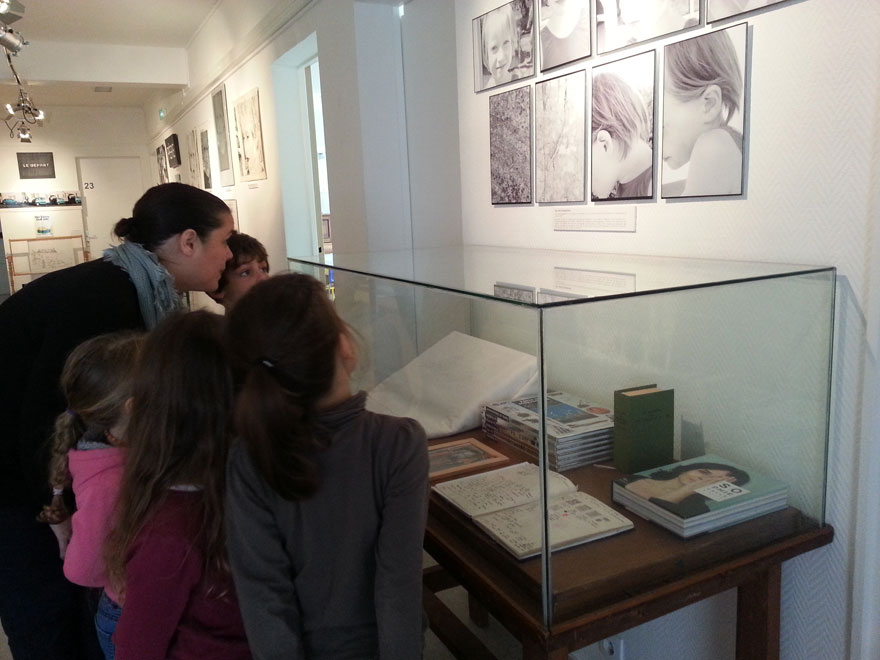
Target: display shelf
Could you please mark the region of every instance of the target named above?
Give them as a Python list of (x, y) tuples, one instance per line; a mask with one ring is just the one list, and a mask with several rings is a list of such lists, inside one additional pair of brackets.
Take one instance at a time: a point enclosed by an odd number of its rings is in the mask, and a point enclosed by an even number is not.
[[(646, 543), (658, 549), (659, 563), (642, 569), (631, 584), (645, 588), (647, 573), (684, 575), (702, 570), (698, 557), (707, 556), (713, 565), (824, 528), (826, 475), (835, 272), (833, 267), (516, 249), (476, 246), (291, 258), (290, 269), (311, 274), (327, 282), (342, 316), (353, 326), (361, 343), (361, 363), (355, 383), (383, 406), (396, 396), (391, 412), (416, 417), (435, 439), (478, 427), (480, 406), (496, 399), (521, 356), (532, 360), (531, 394), (562, 390), (611, 409), (615, 390), (652, 383), (674, 390), (674, 443), (676, 460), (711, 453), (762, 472), (789, 484), (788, 509), (686, 541), (614, 504), (617, 510), (634, 521), (637, 530), (552, 553), (546, 547), (539, 558), (516, 562), (472, 523), (432, 496), (431, 521), (456, 535), (521, 594), (524, 605), (549, 631), (576, 617), (579, 610), (596, 607), (629, 577), (613, 570), (620, 557)], [(583, 490), (610, 503), (610, 471), (586, 466), (563, 472)], [(544, 397), (538, 396), (538, 449), (534, 460), (545, 470), (549, 462)], [(513, 357), (494, 377), (497, 366), (486, 355), (508, 350)], [(453, 352), (443, 353), (451, 336), (480, 340), (475, 346), (452, 342)], [(603, 566), (610, 592), (593, 578), (594, 566)], [(542, 534), (547, 534), (546, 507)]]

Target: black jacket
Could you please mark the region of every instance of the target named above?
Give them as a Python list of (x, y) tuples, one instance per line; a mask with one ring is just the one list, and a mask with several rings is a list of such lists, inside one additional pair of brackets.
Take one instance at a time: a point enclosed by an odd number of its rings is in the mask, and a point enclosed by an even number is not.
[(107, 332), (124, 329), (144, 329), (144, 322), (139, 308), (136, 291), (126, 272), (106, 261), (96, 260), (47, 274), (28, 284), (0, 305), (0, 504), (27, 504), (33, 506), (35, 514), (48, 499), (47, 469), (54, 420), (65, 408), (58, 381), (67, 355), (82, 341)]

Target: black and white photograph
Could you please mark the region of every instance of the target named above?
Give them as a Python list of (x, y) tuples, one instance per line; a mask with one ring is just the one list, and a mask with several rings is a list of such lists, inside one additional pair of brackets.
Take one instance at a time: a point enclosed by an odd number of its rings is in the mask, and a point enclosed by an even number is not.
[(491, 181), (491, 204), (504, 204), (531, 203), (531, 86), (524, 86), (519, 88), (491, 96), (489, 100), (490, 163)]
[(544, 71), (587, 57), (591, 54), (591, 24), (590, 3), (586, 0), (541, 0), (539, 14), (540, 25), (539, 38), (541, 56), (540, 69)]
[(780, 4), (787, 0), (708, 0), (707, 17), (708, 22), (712, 22), (721, 20), (749, 12), (769, 6)]
[(210, 154), (209, 131), (207, 127), (199, 128), (199, 141), (201, 157), (201, 167), (203, 178), (203, 188), (206, 190), (212, 189), (213, 185)]
[(654, 106), (655, 52), (650, 51), (592, 68), (591, 157), (591, 199), (595, 201), (652, 199), (653, 195), (654, 164)]
[(666, 198), (740, 195), (743, 191), (743, 160), (745, 89), (746, 85), (745, 64), (747, 24), (742, 24), (664, 46), (665, 69), (663, 95), (661, 197)]
[[(677, 32), (682, 30), (700, 25), (700, 0), (597, 0), (597, 34), (598, 50), (600, 54)], [(598, 8), (601, 4), (602, 12)]]
[(474, 52), (475, 93), (516, 80), (535, 75), (535, 55), (534, 0), (513, 0), (474, 19), (472, 24)]
[(229, 186), (234, 185), (234, 175), (229, 130), (225, 85), (220, 85), (212, 94), (212, 107), (217, 145), (218, 165), (221, 186)]
[(156, 150), (157, 162), (160, 183), (167, 183), (170, 181), (169, 177), (165, 146), (164, 143), (158, 146)]
[(585, 140), (586, 72), (583, 70), (541, 82), (535, 85), (536, 194), (536, 202), (583, 202), (585, 197)]
[(236, 130), (236, 146), (239, 171), (242, 181), (253, 181), (267, 178), (263, 145), (258, 88), (255, 88), (237, 100), (234, 105), (234, 115)]

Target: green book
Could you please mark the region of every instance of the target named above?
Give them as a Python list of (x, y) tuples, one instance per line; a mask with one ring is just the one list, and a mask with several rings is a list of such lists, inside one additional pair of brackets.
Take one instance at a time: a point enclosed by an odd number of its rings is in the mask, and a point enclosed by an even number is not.
[(616, 468), (627, 473), (639, 472), (673, 462), (674, 438), (674, 390), (657, 388), (656, 383), (614, 391), (614, 425), (613, 458)]

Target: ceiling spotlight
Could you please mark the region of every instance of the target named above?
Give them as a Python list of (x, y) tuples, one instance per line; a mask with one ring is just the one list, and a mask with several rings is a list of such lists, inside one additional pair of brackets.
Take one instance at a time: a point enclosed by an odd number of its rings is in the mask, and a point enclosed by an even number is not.
[(27, 128), (20, 126), (18, 135), (20, 142), (25, 143), (30, 143), (32, 142), (30, 134)]
[(27, 43), (20, 33), (0, 23), (0, 45), (13, 54), (17, 54), (23, 46), (28, 44)]
[(22, 3), (18, 0), (0, 0), (0, 15), (2, 15), (2, 20), (6, 23), (10, 23), (22, 18), (25, 9)]

